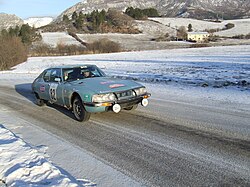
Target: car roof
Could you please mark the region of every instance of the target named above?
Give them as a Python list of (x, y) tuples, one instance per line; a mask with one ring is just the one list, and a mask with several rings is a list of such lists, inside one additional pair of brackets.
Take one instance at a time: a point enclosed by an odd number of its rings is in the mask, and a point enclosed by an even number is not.
[(92, 67), (97, 65), (85, 64), (79, 64), (77, 65), (69, 65), (57, 66), (49, 68), (46, 69), (57, 69), (55, 68), (62, 69), (67, 69), (74, 68), (78, 68), (81, 67), (79, 68), (83, 67), (81, 68), (86, 67)]

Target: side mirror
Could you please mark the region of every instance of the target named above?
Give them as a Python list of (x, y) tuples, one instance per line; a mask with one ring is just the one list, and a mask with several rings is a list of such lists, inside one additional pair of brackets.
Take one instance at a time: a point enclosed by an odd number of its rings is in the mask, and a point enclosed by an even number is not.
[(61, 78), (57, 78), (53, 79), (56, 80), (54, 81), (60, 83), (61, 82)]

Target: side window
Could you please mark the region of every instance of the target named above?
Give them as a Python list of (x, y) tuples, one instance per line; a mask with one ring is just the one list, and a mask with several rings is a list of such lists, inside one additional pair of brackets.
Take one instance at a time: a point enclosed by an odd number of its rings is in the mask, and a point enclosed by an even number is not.
[(56, 78), (60, 78), (61, 80), (61, 70), (59, 69), (52, 69), (51, 71), (50, 82), (56, 82), (55, 79)]
[(49, 82), (50, 81), (51, 69), (48, 70), (44, 73), (43, 78), (45, 82)]

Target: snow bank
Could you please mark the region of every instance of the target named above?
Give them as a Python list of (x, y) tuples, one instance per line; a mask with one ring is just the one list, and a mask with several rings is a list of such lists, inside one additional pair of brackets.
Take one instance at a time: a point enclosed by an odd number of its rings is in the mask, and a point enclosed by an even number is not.
[(0, 186), (4, 186), (5, 183), (8, 186), (25, 186), (23, 187), (30, 186), (79, 186), (78, 184), (71, 180), (66, 176), (61, 173), (59, 169), (58, 169), (49, 162), (40, 154), (28, 144), (23, 141), (23, 140), (16, 136), (2, 125), (0, 125)]

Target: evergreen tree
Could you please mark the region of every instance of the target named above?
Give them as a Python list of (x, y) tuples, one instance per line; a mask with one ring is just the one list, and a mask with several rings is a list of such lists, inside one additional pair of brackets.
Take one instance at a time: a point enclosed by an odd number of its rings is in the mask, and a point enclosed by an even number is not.
[(32, 30), (31, 32), (31, 27), (27, 24), (23, 24), (25, 25), (22, 25), (20, 30), (19, 35), (20, 36), (23, 43), (27, 44), (31, 44), (32, 40), (31, 34)]
[(72, 15), (72, 20), (76, 21), (78, 17), (77, 13), (76, 12), (75, 10)]
[(193, 31), (192, 26), (192, 24), (188, 24), (188, 32), (192, 32)]
[(159, 14), (157, 10), (153, 8), (146, 8), (148, 9), (144, 9), (142, 10), (144, 15), (148, 16), (149, 17), (159, 17)]
[(125, 10), (125, 14), (126, 14), (135, 19), (143, 19), (147, 17), (159, 17), (158, 11), (156, 9), (152, 8), (142, 9), (144, 10), (137, 8), (129, 7)]
[(4, 30), (1, 30), (1, 36), (5, 37), (8, 36), (8, 31), (6, 29), (2, 29)]
[(63, 21), (65, 22), (69, 22), (69, 17), (67, 15), (63, 15)]
[(75, 22), (75, 27), (78, 29), (82, 29), (83, 23), (84, 23), (83, 18), (82, 20), (79, 16)]

